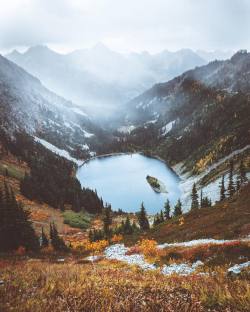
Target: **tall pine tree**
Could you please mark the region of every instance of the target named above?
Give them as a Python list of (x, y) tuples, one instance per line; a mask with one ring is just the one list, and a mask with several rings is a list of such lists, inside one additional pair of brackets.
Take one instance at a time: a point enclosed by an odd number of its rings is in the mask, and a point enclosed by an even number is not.
[(145, 231), (149, 229), (149, 222), (147, 216), (146, 210), (142, 201), (140, 212), (138, 214), (138, 222), (141, 230)]
[(63, 239), (59, 236), (58, 231), (54, 222), (50, 224), (50, 234), (51, 244), (53, 247), (55, 251), (67, 251), (67, 248)]
[(241, 160), (239, 168), (239, 172), (237, 178), (237, 190), (239, 190), (242, 185), (247, 182), (246, 170), (244, 164), (243, 160)]
[(48, 247), (49, 243), (49, 241), (45, 233), (44, 234), (44, 230), (42, 227), (41, 240), (41, 247), (43, 248)]
[(161, 223), (164, 222), (164, 215), (162, 209), (160, 212), (160, 219)]
[(232, 160), (230, 163), (229, 177), (228, 180), (228, 190), (227, 188), (228, 196), (231, 197), (232, 197), (235, 191), (234, 180), (233, 182), (233, 177), (234, 165)]
[(225, 191), (226, 193), (225, 186), (224, 176), (223, 174), (220, 186), (220, 201), (223, 201), (226, 197)]
[(165, 220), (169, 220), (171, 218), (170, 215), (171, 208), (170, 207), (170, 203), (168, 199), (167, 200), (164, 205), (164, 214)]
[(111, 208), (111, 206), (107, 206), (106, 204), (106, 207), (104, 209), (103, 226), (103, 230), (106, 237), (106, 238), (110, 238), (111, 236), (111, 231), (110, 227), (112, 223)]
[(196, 187), (196, 185), (194, 182), (191, 195), (192, 202), (191, 205), (191, 209), (194, 210), (199, 208), (199, 203), (198, 198), (199, 198)]
[(124, 234), (132, 234), (133, 231), (129, 217), (128, 215), (124, 224)]
[(182, 215), (182, 204), (179, 198), (175, 206), (174, 211), (174, 216), (176, 217)]

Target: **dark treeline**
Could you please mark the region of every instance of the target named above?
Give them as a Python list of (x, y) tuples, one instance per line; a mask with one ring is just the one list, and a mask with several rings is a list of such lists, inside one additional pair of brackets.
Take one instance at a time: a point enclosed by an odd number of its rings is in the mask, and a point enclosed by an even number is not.
[(234, 179), (234, 174), (236, 174), (234, 167), (234, 163), (232, 159), (229, 164), (229, 170), (227, 186), (227, 188), (225, 184), (225, 176), (223, 175), (221, 180), (220, 187), (220, 201), (222, 201), (227, 198), (229, 198), (233, 196), (235, 192), (239, 191), (242, 186), (248, 182), (248, 178), (247, 178), (245, 165), (243, 160), (240, 161), (240, 163), (236, 177), (236, 179)]
[(6, 183), (0, 189), (0, 251), (3, 252), (9, 251), (16, 250), (20, 247), (24, 247), (27, 251), (37, 251), (39, 248), (39, 242), (31, 223), (29, 220), (29, 213), (23, 209), (22, 204), (17, 202), (12, 189), (8, 187)]
[(90, 213), (101, 213), (103, 208), (103, 201), (97, 196), (96, 192), (89, 189), (82, 189), (79, 181), (74, 176), (74, 172), (76, 168), (74, 164), (66, 159), (56, 155), (52, 152), (45, 148), (40, 144), (34, 142), (33, 138), (23, 133), (18, 133), (15, 135), (15, 139), (11, 139), (2, 132), (0, 136), (1, 141), (5, 148), (21, 160), (26, 161), (30, 169), (30, 172), (26, 174), (20, 185), (22, 194), (32, 200), (36, 200), (47, 203), (55, 208), (65, 209), (65, 205), (71, 205), (72, 209), (77, 212), (84, 210), (88, 211)]

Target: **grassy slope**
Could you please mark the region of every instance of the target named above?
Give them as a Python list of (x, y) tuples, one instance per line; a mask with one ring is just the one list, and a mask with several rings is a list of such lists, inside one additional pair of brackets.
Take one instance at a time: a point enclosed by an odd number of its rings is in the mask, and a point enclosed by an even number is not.
[(232, 198), (216, 204), (214, 207), (202, 209), (197, 211), (193, 211), (183, 215), (184, 219), (181, 223), (179, 217), (159, 225), (150, 231), (147, 235), (148, 236), (155, 239), (159, 242), (187, 241), (189, 240), (203, 238), (221, 238), (230, 239), (249, 234), (250, 230), (250, 183), (241, 190), (240, 195), (236, 195)]
[(61, 311), (126, 312), (136, 312), (143, 311), (147, 312), (164, 311), (193, 311), (200, 312), (204, 311), (224, 312), (249, 311), (250, 305), (250, 296), (249, 281), (245, 279), (231, 279), (226, 277), (223, 271), (217, 271), (215, 275), (177, 276), (168, 277), (156, 272), (143, 272), (139, 269), (134, 267), (128, 267), (122, 263), (102, 261), (94, 266), (87, 264), (79, 264), (72, 262), (61, 264), (29, 259), (31, 261), (17, 261), (12, 263), (5, 261), (0, 261), (1, 273), (4, 284), (0, 288), (0, 310), (21, 312), (28, 311), (38, 312), (43, 311)]
[[(80, 229), (78, 228), (74, 228), (69, 225), (64, 223), (64, 218), (61, 211), (53, 208), (46, 204), (39, 202), (30, 200), (23, 196), (20, 192), (20, 180), (24, 177), (25, 172), (29, 172), (29, 169), (26, 163), (18, 161), (16, 157), (15, 157), (10, 153), (3, 152), (0, 158), (0, 185), (6, 181), (9, 186), (11, 186), (15, 193), (17, 200), (22, 202), (25, 208), (31, 212), (30, 218), (37, 233), (41, 233), (42, 226), (46, 233), (49, 234), (49, 225), (52, 221), (56, 223), (59, 233), (63, 235), (65, 238), (74, 236), (78, 233), (77, 237), (80, 239), (86, 237), (86, 233), (82, 233), (82, 235), (79, 235)], [(6, 168), (8, 172), (6, 177)], [(1, 145), (0, 148), (1, 151)]]

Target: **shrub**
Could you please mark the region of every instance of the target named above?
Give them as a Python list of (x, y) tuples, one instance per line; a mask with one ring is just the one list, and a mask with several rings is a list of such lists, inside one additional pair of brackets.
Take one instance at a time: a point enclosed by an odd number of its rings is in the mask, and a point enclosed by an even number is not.
[(63, 214), (64, 219), (64, 223), (69, 225), (72, 227), (83, 229), (87, 229), (89, 227), (91, 218), (87, 213), (81, 212), (77, 213), (72, 211), (65, 211)]
[(144, 239), (139, 242), (139, 249), (144, 255), (149, 256), (154, 256), (158, 255), (158, 251), (159, 251), (157, 247), (157, 242), (154, 240), (146, 239)]
[(123, 240), (123, 236), (120, 234), (116, 234), (112, 237), (111, 242), (113, 243), (117, 243), (122, 241)]
[(26, 252), (26, 248), (22, 246), (19, 246), (15, 253), (18, 255), (20, 255), (20, 256), (25, 254)]

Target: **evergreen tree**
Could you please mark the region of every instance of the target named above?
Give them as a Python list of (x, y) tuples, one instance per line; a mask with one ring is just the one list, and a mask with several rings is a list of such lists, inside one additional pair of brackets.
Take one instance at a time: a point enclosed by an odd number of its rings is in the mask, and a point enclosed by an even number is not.
[(67, 249), (67, 248), (62, 238), (59, 236), (55, 223), (51, 223), (53, 224), (50, 224), (50, 234), (51, 244), (53, 247), (55, 251), (66, 251)]
[(156, 226), (161, 223), (161, 222), (160, 218), (159, 213), (157, 213), (154, 218), (153, 225)]
[(204, 197), (202, 200), (201, 204), (201, 208), (205, 208), (213, 206), (212, 205), (211, 199), (207, 198), (209, 197)]
[(90, 242), (93, 242), (94, 240), (94, 234), (92, 230), (89, 230), (88, 237)]
[(245, 167), (243, 161), (244, 160), (241, 160), (239, 168), (239, 172), (237, 178), (237, 190), (239, 190), (242, 185), (247, 182), (247, 179)]
[(182, 215), (182, 204), (179, 198), (176, 205), (175, 204), (174, 213), (175, 218), (176, 217)]
[(49, 243), (49, 241), (45, 233), (44, 234), (44, 230), (42, 227), (41, 240), (41, 247), (48, 247)]
[(0, 251), (9, 251), (14, 250), (21, 246), (28, 250), (37, 251), (39, 248), (39, 244), (38, 239), (33, 228), (29, 219), (29, 213), (23, 209), (22, 204), (17, 202), (14, 193), (12, 189), (11, 190), (5, 182), (4, 184), (4, 188), (0, 193)]
[(202, 208), (203, 198), (203, 191), (201, 188), (200, 195), (200, 208)]
[(132, 234), (133, 230), (132, 229), (131, 223), (129, 217), (130, 216), (127, 216), (124, 226), (124, 234)]
[(169, 220), (171, 218), (170, 215), (171, 208), (170, 207), (170, 203), (168, 199), (167, 200), (164, 205), (164, 214), (165, 220)]
[(161, 223), (164, 222), (164, 215), (162, 209), (160, 212), (160, 221)]
[(233, 175), (234, 165), (232, 160), (230, 163), (229, 177), (228, 182), (228, 196), (231, 197), (232, 197), (235, 191), (234, 183), (233, 179)]
[(200, 208), (199, 207), (198, 194), (197, 192), (196, 185), (194, 182), (191, 195), (192, 202), (191, 204), (191, 208), (192, 210)]
[(139, 225), (141, 230), (145, 231), (149, 229), (149, 222), (147, 217), (146, 210), (142, 201), (140, 212), (138, 214), (138, 219)]
[(123, 219), (120, 226), (120, 232), (123, 233), (124, 233), (125, 223)]
[(132, 229), (133, 233), (140, 231), (139, 230), (138, 226), (137, 226), (135, 221), (133, 221), (132, 225)]
[(226, 192), (225, 187), (224, 176), (223, 174), (220, 186), (220, 201), (224, 200), (226, 197), (225, 190)]
[(111, 206), (107, 206), (106, 204), (106, 207), (104, 209), (103, 226), (103, 230), (106, 237), (107, 238), (109, 238), (111, 236), (111, 232), (110, 227), (112, 223), (111, 210)]

